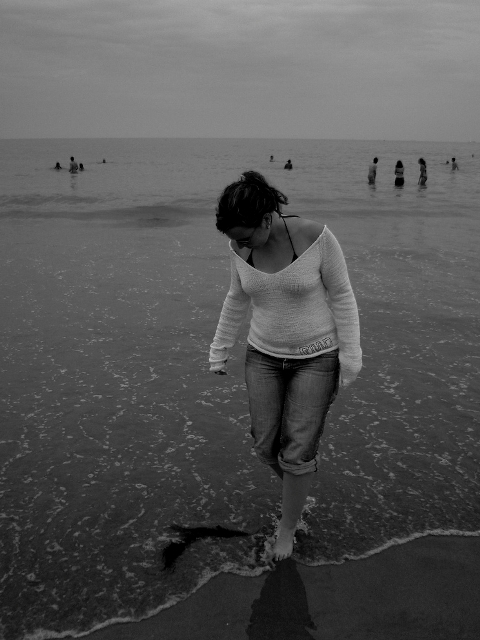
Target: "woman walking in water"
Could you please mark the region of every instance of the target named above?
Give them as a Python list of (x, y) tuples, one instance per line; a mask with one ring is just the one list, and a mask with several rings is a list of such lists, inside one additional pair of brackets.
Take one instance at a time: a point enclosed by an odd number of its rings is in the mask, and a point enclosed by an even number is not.
[(211, 372), (225, 374), (229, 350), (235, 343), (242, 323), (251, 304), (253, 311), (247, 342), (245, 371), (255, 451), (259, 460), (269, 466), (282, 479), (282, 514), (273, 548), (273, 559), (281, 560), (291, 556), (297, 523), (301, 516), (318, 462), (318, 448), (328, 410), (337, 393), (339, 385), (345, 387), (355, 380), (362, 366), (357, 305), (349, 280), (343, 253), (336, 239), (326, 226), (297, 216), (284, 216), (280, 207), (289, 203), (287, 197), (269, 184), (259, 172), (247, 171), (238, 181), (227, 186), (219, 198), (216, 216), (216, 228), (230, 238), (231, 285), (224, 303), (210, 353)]
[(423, 187), (426, 183), (427, 179), (427, 169), (426, 162), (423, 158), (419, 158), (418, 163), (420, 167), (420, 174), (418, 184)]
[(404, 168), (403, 163), (399, 160), (398, 160), (395, 167), (395, 186), (403, 186), (404, 184)]

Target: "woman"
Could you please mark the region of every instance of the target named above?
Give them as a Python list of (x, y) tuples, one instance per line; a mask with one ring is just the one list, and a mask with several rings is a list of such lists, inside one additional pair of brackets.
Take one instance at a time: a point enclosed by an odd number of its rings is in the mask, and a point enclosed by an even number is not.
[(403, 186), (404, 184), (404, 170), (403, 163), (399, 160), (398, 160), (395, 167), (395, 186)]
[(419, 158), (418, 163), (420, 167), (420, 174), (418, 183), (420, 186), (424, 186), (427, 180), (427, 169), (426, 162), (423, 158)]
[(260, 461), (270, 466), (282, 481), (282, 514), (273, 548), (273, 558), (280, 561), (292, 554), (295, 530), (306, 500), (317, 465), (317, 454), (326, 416), (340, 386), (347, 386), (356, 378), (362, 366), (357, 308), (342, 251), (336, 239), (326, 226), (295, 216), (282, 216), (281, 206), (289, 203), (286, 196), (268, 184), (263, 176), (249, 170), (237, 181), (227, 187), (219, 198), (216, 217), (216, 228), (230, 238), (231, 285), (223, 306), (210, 354), (211, 371), (225, 375), (228, 351), (235, 343), (241, 325), (251, 304), (253, 311), (248, 338), (245, 370), (255, 451)]

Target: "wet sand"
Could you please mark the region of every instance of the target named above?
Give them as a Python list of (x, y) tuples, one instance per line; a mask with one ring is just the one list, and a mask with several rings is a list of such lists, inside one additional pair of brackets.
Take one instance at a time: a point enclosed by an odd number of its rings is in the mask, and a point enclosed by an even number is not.
[(187, 599), (151, 618), (140, 622), (112, 626), (88, 635), (91, 640), (204, 640), (285, 639), (348, 640), (477, 640), (480, 636), (480, 609), (477, 602), (480, 589), (480, 538), (473, 538), (428, 536), (387, 550), (363, 560), (318, 567), (307, 567), (289, 560), (278, 564), (276, 570), (255, 578), (221, 574), (210, 581)]

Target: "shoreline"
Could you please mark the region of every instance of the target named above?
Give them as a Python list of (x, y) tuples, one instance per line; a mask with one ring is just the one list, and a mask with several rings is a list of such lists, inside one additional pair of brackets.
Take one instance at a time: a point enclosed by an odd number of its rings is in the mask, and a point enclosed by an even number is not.
[[(427, 535), (403, 544), (395, 544), (358, 562), (350, 561), (313, 567), (297, 563), (291, 559), (279, 563), (276, 569), (253, 578), (227, 573), (220, 573), (201, 586), (187, 598), (147, 618), (135, 622), (111, 623), (96, 630), (79, 634), (72, 637), (87, 637), (91, 640), (154, 640), (179, 640), (185, 638), (192, 640), (238, 640), (268, 638), (295, 638), (375, 640), (460, 638), (464, 640), (476, 640), (480, 632), (480, 612), (476, 604), (476, 594), (480, 588), (480, 539), (476, 536), (439, 536)], [(31, 634), (28, 640), (61, 636)], [(290, 628), (291, 635), (280, 635), (285, 628)]]

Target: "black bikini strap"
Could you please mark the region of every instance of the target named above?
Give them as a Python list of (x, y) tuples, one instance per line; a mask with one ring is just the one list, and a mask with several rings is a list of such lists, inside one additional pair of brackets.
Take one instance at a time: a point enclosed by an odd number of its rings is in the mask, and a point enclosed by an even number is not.
[[(287, 225), (284, 218), (287, 217), (298, 217), (300, 216), (291, 215), (289, 216), (280, 216), (284, 223), (289, 239), (293, 252), (292, 262), (294, 262), (298, 257), (295, 251), (295, 250)], [(255, 268), (253, 261), (253, 249), (252, 249), (246, 261), (249, 265)]]
[(296, 255), (296, 254), (294, 246), (289, 232), (288, 227), (285, 220), (283, 216), (281, 216), (282, 219), (284, 223), (289, 239), (294, 255), (295, 257)]

